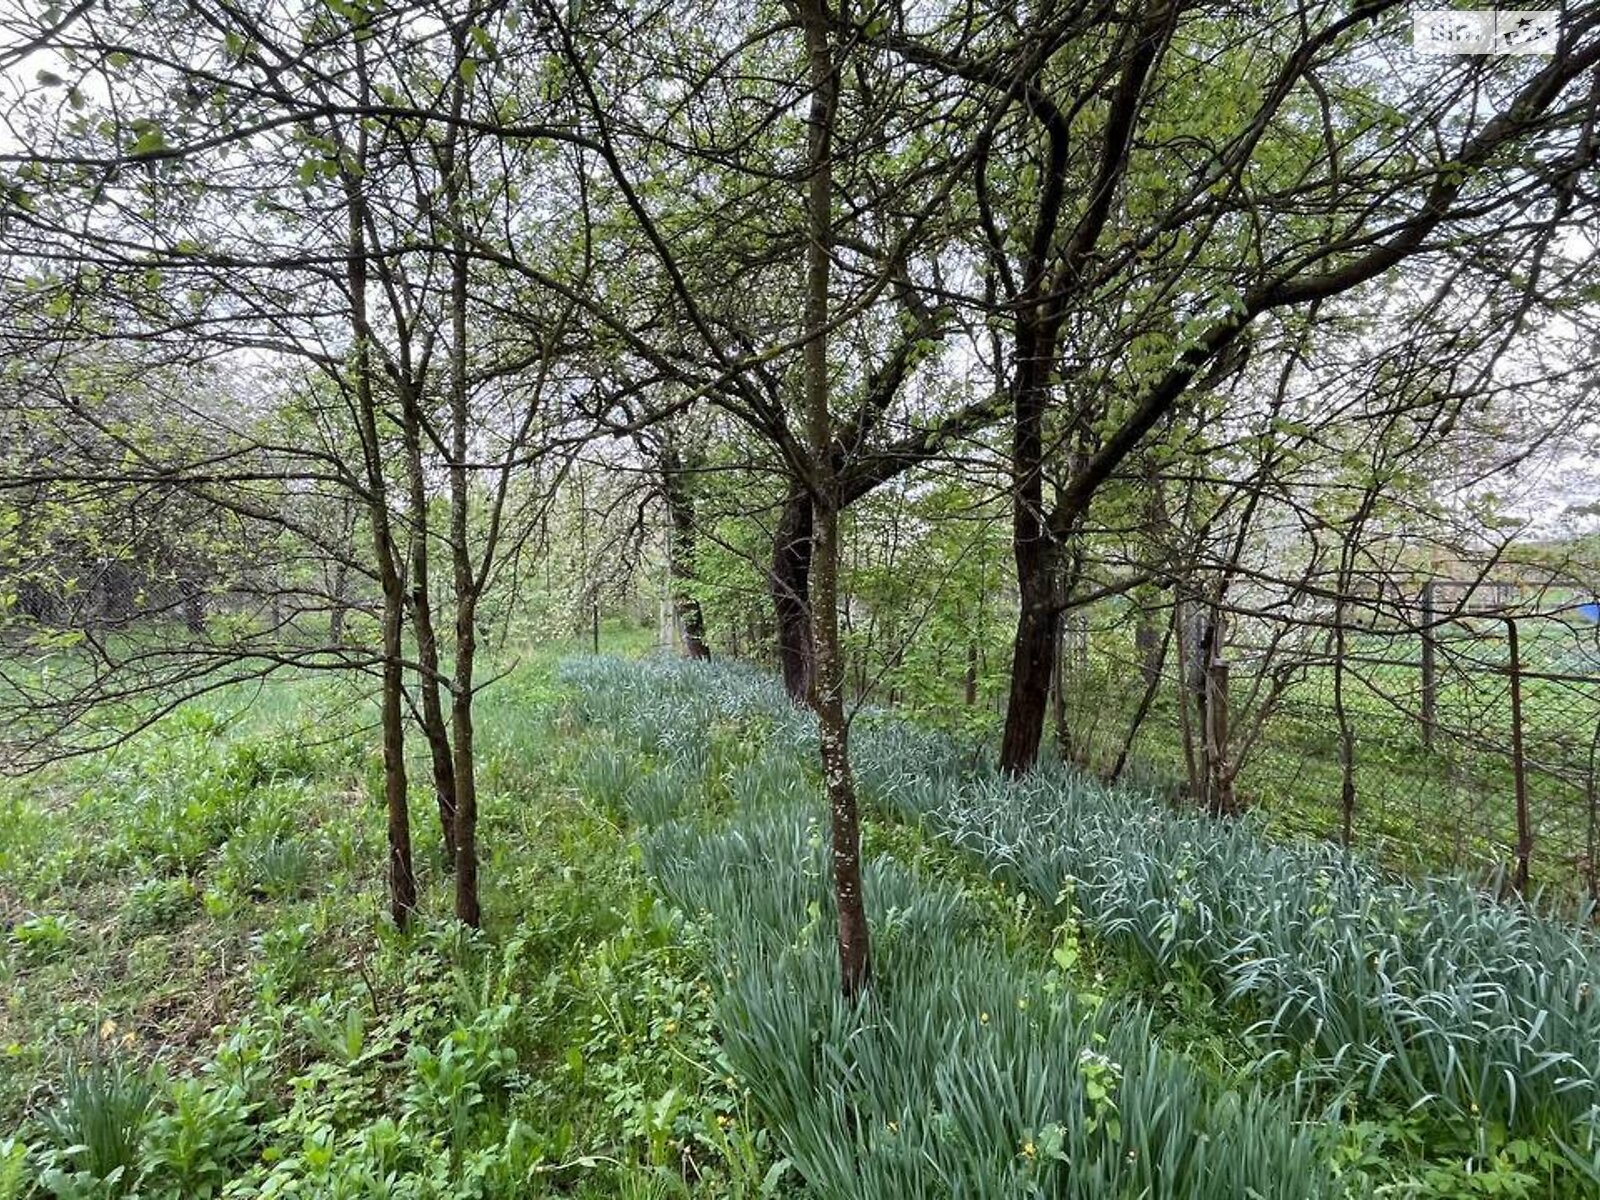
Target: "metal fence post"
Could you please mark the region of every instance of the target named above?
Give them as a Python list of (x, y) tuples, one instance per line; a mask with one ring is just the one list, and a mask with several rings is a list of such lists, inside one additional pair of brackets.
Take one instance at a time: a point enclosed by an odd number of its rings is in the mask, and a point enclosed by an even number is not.
[(1437, 710), (1437, 685), (1436, 664), (1434, 583), (1428, 582), (1423, 585), (1421, 600), (1423, 624), (1421, 650), (1421, 701), (1420, 708), (1422, 735), (1425, 746), (1431, 750), (1434, 744)]
[(1515, 797), (1517, 834), (1516, 855), (1513, 888), (1517, 895), (1525, 897), (1529, 884), (1532, 838), (1527, 799), (1520, 655), (1518, 630), (1515, 618), (1507, 617), (1509, 644), (1510, 695), (1512, 731), (1512, 761)]
[(1334, 711), (1339, 737), (1339, 756), (1341, 775), (1340, 814), (1340, 843), (1348, 848), (1353, 842), (1353, 826), (1357, 794), (1355, 782), (1354, 734), (1344, 700), (1346, 637), (1345, 599), (1342, 595), (1335, 605), (1334, 691), (1333, 695)]

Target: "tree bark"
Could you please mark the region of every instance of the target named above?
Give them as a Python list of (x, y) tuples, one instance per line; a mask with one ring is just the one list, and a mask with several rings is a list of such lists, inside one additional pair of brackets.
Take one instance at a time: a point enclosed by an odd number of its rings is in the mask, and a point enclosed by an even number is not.
[(1147, 689), (1154, 687), (1159, 681), (1165, 650), (1165, 638), (1161, 627), (1157, 624), (1154, 614), (1149, 608), (1141, 607), (1136, 618), (1135, 635), (1135, 649), (1140, 668), (1141, 676)]
[[(358, 124), (353, 167), (344, 172), (349, 238), (346, 272), (351, 308), (355, 404), (366, 475), (369, 515), (383, 601), (382, 634), (383, 655), (381, 713), (388, 846), (391, 915), (397, 927), (407, 929), (416, 907), (416, 884), (411, 851), (406, 768), (404, 760), (403, 671), (403, 631), (405, 599), (390, 519), (386, 480), (371, 379), (372, 336), (367, 314), (366, 202), (362, 180), (367, 144), (367, 133)], [(365, 51), (357, 42), (357, 63), (363, 103), (366, 91)]]
[(806, 703), (811, 693), (814, 653), (811, 613), (810, 577), (812, 565), (814, 517), (812, 499), (803, 483), (797, 482), (791, 486), (774, 540), (771, 588), (776, 624), (779, 663), (787, 693), (795, 703)]
[(810, 467), (815, 487), (810, 545), (815, 552), (814, 593), (811, 606), (814, 645), (812, 702), (818, 717), (820, 754), (830, 811), (841, 989), (848, 999), (860, 998), (870, 982), (869, 930), (863, 892), (858, 809), (848, 752), (848, 728), (843, 699), (844, 665), (839, 636), (838, 595), (840, 481), (834, 458), (834, 425), (830, 410), (827, 333), (832, 236), (831, 138), (839, 90), (824, 0), (801, 0), (798, 5), (808, 53), (811, 94), (808, 145), (811, 170), (807, 186), (808, 242), (804, 322), (807, 339), (803, 356)]
[(204, 633), (207, 611), (206, 596), (203, 588), (193, 580), (184, 580), (181, 585), (182, 591), (182, 607), (186, 629), (190, 634), (198, 636)]
[(1000, 768), (1009, 775), (1022, 776), (1034, 766), (1042, 739), (1059, 642), (1060, 616), (1053, 579), (1054, 555), (1043, 513), (1043, 420), (1047, 401), (1048, 379), (1055, 346), (1054, 326), (1019, 325), (1018, 375), (1014, 386), (1013, 475), (1013, 550), (1019, 587), (1019, 618), (1014, 642), (1010, 692), (1000, 754)]
[(696, 537), (694, 501), (682, 457), (669, 431), (665, 434), (661, 454), (662, 486), (669, 517), (668, 568), (672, 584), (672, 602), (682, 635), (685, 657), (696, 660), (710, 660), (711, 652), (706, 638), (704, 614), (700, 603), (690, 590), (695, 578)]
[(402, 427), (407, 459), (411, 529), (411, 614), (421, 672), (418, 682), (422, 712), (422, 727), (428, 746), (445, 862), (448, 870), (454, 867), (457, 799), (452, 752), (441, 699), (437, 635), (432, 609), (427, 492), (422, 458), (421, 413), (416, 381), (402, 380)]
[(1001, 769), (1013, 776), (1021, 776), (1031, 769), (1036, 761), (1045, 725), (1060, 628), (1060, 613), (1051, 596), (1025, 593), (1020, 607), (1017, 630), (1014, 641), (1010, 691), (1000, 757)]
[[(463, 176), (469, 165), (465, 156), (458, 156), (457, 140), (465, 101), (464, 83), (458, 70), (452, 90), (452, 123), (441, 160), (451, 238), (449, 316), (451, 326), (449, 396), (451, 446), (449, 468), (450, 530), (455, 608), (455, 657), (451, 707), (451, 723), (455, 792), (455, 916), (472, 929), (481, 926), (478, 856), (476, 850), (477, 808), (473, 711), (477, 604), (481, 582), (474, 572), (468, 522), (470, 499), (467, 473), (469, 402), (467, 357), (468, 260), (463, 205)], [(466, 59), (466, 26), (454, 31), (457, 61)]]
[(341, 647), (344, 643), (348, 604), (347, 593), (348, 565), (341, 560), (334, 565), (331, 587), (329, 614), (329, 633), (330, 643), (335, 647)]

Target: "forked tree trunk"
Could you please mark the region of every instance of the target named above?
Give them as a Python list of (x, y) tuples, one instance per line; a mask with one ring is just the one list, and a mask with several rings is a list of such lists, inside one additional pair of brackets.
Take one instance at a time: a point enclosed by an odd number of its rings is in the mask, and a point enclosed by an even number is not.
[(791, 485), (774, 541), (773, 561), (770, 582), (777, 629), (777, 645), (780, 668), (787, 693), (795, 703), (806, 703), (811, 691), (814, 651), (811, 611), (810, 578), (812, 565), (814, 520), (812, 500), (804, 484), (798, 482)]
[(446, 869), (453, 870), (455, 855), (456, 791), (452, 751), (441, 699), (437, 634), (432, 609), (430, 565), (430, 536), (426, 484), (422, 459), (421, 412), (415, 383), (402, 382), (402, 426), (406, 451), (411, 519), (411, 609), (420, 673), (418, 684), (421, 701), (423, 732), (429, 747), (431, 768)]

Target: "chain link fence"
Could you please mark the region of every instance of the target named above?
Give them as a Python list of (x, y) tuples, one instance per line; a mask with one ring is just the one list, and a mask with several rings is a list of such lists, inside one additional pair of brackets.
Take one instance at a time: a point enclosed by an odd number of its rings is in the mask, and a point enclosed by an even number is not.
[(1535, 608), (1462, 597), (1430, 584), (1407, 605), (1325, 604), (1303, 611), (1182, 604), (1140, 608), (1126, 602), (1103, 602), (1067, 615), (1055, 711), (1064, 752), (1096, 774), (1133, 781), (1219, 813), (1253, 809), (1278, 833), (1339, 839), (1406, 870), (1463, 870), (1508, 891), (1600, 899), (1600, 608), (1577, 594)]

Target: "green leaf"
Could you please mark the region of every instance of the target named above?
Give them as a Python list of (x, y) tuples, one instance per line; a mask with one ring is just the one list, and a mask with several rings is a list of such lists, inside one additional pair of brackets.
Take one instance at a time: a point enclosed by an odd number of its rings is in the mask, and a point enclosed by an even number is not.
[(133, 129), (137, 137), (130, 151), (135, 155), (140, 155), (156, 153), (166, 148), (166, 142), (163, 131), (157, 123), (147, 118), (133, 122)]

